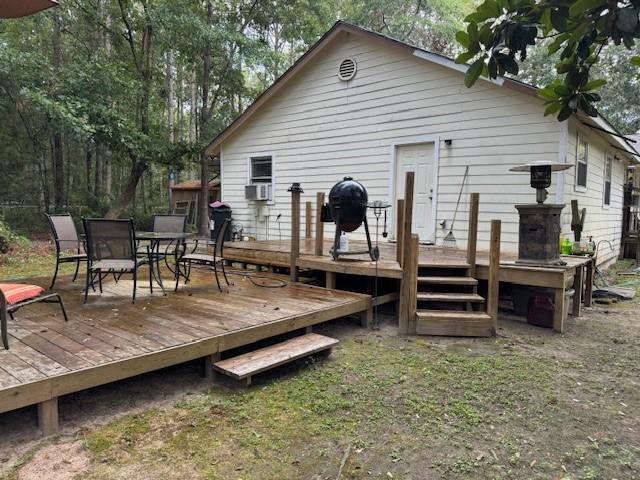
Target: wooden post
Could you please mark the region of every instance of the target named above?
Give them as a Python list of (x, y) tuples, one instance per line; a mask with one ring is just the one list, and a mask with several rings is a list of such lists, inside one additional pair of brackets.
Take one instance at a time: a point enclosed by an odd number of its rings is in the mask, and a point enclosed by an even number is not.
[(499, 297), (499, 281), (500, 259), (500, 248), (501, 224), (501, 220), (491, 220), (490, 245), (490, 256), (488, 282), (487, 309), (487, 313), (492, 317), (492, 330), (494, 336), (497, 330), (498, 303)]
[[(406, 334), (412, 333), (410, 329), (412, 323), (411, 312), (415, 312), (416, 306), (415, 302), (416, 298), (416, 294), (415, 289), (412, 294), (413, 281), (411, 277), (417, 270), (418, 259), (412, 247), (412, 222), (413, 200), (415, 173), (410, 171), (406, 173), (405, 182), (404, 207), (402, 227), (403, 227), (401, 234), (403, 240), (402, 259), (403, 274), (400, 293), (399, 333)], [(413, 298), (413, 304), (410, 302)]]
[(553, 327), (554, 331), (559, 333), (563, 333), (564, 329), (564, 319), (566, 306), (565, 301), (565, 293), (564, 288), (555, 288), (554, 291), (554, 308)]
[(575, 271), (573, 287), (574, 289), (574, 293), (572, 307), (572, 315), (575, 317), (579, 317), (581, 313), (582, 296), (583, 292), (584, 284), (584, 266), (579, 264)]
[(54, 396), (54, 398), (38, 403), (37, 407), (38, 413), (38, 425), (44, 436), (48, 436), (57, 433), (59, 428), (58, 405), (58, 398)]
[(314, 252), (316, 256), (323, 256), (324, 226), (321, 220), (321, 209), (324, 204), (324, 200), (325, 196), (324, 192), (317, 192), (316, 199), (316, 218), (315, 241), (315, 252)]
[(402, 256), (403, 240), (404, 240), (403, 235), (404, 228), (403, 224), (404, 218), (404, 200), (398, 198), (396, 208), (396, 257), (397, 261), (401, 266), (403, 260)]
[(471, 277), (475, 279), (476, 261), (477, 238), (478, 226), (479, 204), (479, 193), (471, 193), (470, 196), (469, 217), (468, 230), (467, 255), (467, 262), (469, 265), (469, 272)]
[(216, 379), (217, 373), (213, 368), (213, 364), (217, 362), (221, 359), (221, 354), (218, 352), (211, 355), (208, 355), (203, 358), (204, 362), (204, 377), (208, 380), (213, 381)]
[(293, 283), (298, 281), (298, 277), (297, 260), (299, 256), (300, 244), (300, 196), (303, 191), (299, 183), (296, 182), (292, 184), (288, 191), (291, 192), (291, 241), (290, 264), (290, 279)]
[(410, 241), (405, 244), (404, 249), (404, 253), (403, 274), (400, 293), (399, 330), (400, 334), (412, 334), (416, 333), (417, 283), (418, 266), (419, 240), (418, 235), (411, 235)]
[(336, 273), (334, 272), (326, 271), (325, 274), (325, 288), (330, 289), (335, 289), (336, 287)]
[(595, 264), (595, 260), (593, 258), (586, 264), (585, 286), (584, 299), (584, 303), (585, 307), (590, 307), (592, 304), (592, 300), (594, 273)]
[(305, 239), (308, 239), (312, 237), (312, 204), (309, 200), (305, 204)]

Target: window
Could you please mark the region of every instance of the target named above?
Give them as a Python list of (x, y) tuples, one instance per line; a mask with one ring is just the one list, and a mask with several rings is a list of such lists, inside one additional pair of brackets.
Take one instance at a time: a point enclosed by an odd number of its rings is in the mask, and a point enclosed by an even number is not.
[(586, 188), (587, 186), (587, 177), (588, 155), (589, 146), (586, 140), (582, 139), (578, 134), (577, 141), (576, 168), (576, 186)]
[(250, 183), (272, 183), (272, 156), (261, 156), (259, 157), (251, 157), (250, 162)]
[(605, 158), (604, 181), (604, 196), (603, 201), (604, 205), (610, 205), (611, 193), (612, 174), (613, 162), (613, 156), (608, 153)]

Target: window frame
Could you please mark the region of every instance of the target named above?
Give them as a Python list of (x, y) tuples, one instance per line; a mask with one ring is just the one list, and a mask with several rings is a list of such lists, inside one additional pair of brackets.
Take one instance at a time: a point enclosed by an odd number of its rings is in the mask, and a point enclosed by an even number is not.
[[(604, 163), (603, 176), (603, 207), (608, 208), (611, 204), (612, 183), (613, 175), (613, 170), (615, 158), (615, 155), (609, 151), (605, 151)], [(607, 200), (607, 190), (606, 192), (607, 182), (609, 185), (609, 195)], [(610, 161), (610, 166), (607, 179), (607, 168)]]
[[(588, 137), (579, 131), (577, 132), (577, 136), (575, 156), (575, 176), (574, 187), (575, 191), (584, 192), (588, 190), (589, 153), (590, 147)], [(579, 164), (584, 164), (585, 168), (585, 185), (579, 184)], [(585, 143), (585, 158), (583, 162), (579, 158), (579, 151), (581, 142)]]
[[(276, 167), (276, 158), (274, 154), (270, 152), (251, 153), (247, 159), (247, 185), (262, 184), (269, 183), (269, 199), (267, 202), (268, 205), (275, 205), (275, 200), (274, 191)], [(271, 172), (270, 181), (256, 181), (256, 177), (253, 176), (253, 164), (254, 160), (265, 159), (270, 157), (271, 161)]]

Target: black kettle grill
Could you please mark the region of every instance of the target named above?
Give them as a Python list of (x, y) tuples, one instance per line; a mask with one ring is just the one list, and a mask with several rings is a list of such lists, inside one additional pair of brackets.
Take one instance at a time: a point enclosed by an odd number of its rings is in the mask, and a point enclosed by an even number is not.
[[(342, 181), (335, 184), (330, 191), (328, 208), (323, 208), (323, 221), (331, 221), (335, 222), (336, 227), (333, 247), (330, 252), (334, 260), (338, 260), (341, 255), (354, 255), (369, 254), (373, 262), (379, 258), (378, 249), (373, 249), (366, 216), (368, 205), (368, 193), (362, 184), (356, 181), (351, 177), (345, 177)], [(344, 252), (339, 250), (341, 232), (352, 232), (364, 224), (367, 241), (368, 251), (352, 251)]]

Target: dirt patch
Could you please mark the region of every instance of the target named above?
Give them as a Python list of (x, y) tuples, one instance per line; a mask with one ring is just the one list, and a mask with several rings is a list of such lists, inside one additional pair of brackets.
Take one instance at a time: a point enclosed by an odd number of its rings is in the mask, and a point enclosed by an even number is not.
[(36, 452), (28, 463), (19, 470), (17, 476), (18, 480), (41, 480), (46, 478), (48, 480), (70, 480), (88, 469), (90, 462), (89, 456), (80, 441), (70, 443), (54, 444), (44, 447)]

